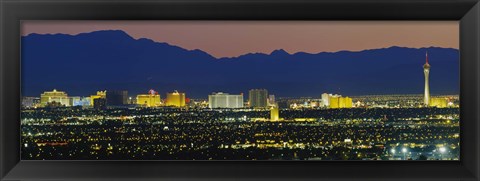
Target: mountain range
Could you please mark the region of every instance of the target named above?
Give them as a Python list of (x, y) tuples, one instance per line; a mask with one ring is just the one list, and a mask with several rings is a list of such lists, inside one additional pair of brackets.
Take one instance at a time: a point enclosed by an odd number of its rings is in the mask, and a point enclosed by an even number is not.
[(360, 51), (346, 51), (311, 53), (299, 52), (290, 54), (281, 49), (268, 53), (251, 53), (235, 57), (216, 58), (201, 50), (188, 50), (181, 47), (162, 42), (156, 42), (146, 38), (134, 39), (122, 30), (105, 30), (74, 35), (62, 34), (30, 34), (21, 38), (22, 74), (22, 93), (26, 96), (37, 96), (44, 91), (55, 89), (65, 91), (70, 95), (86, 96), (94, 93), (98, 90), (128, 90), (130, 95), (145, 93), (150, 89), (155, 89), (164, 96), (166, 92), (176, 91), (185, 92), (189, 98), (206, 98), (209, 93), (221, 91), (234, 94), (245, 93), (254, 88), (265, 88), (278, 97), (298, 97), (309, 96), (318, 97), (324, 92), (341, 94), (346, 96), (380, 94), (423, 94), (424, 84), (423, 66), (427, 51), (431, 67), (430, 74), (430, 89), (432, 94), (459, 94), (459, 53), (458, 49), (436, 47), (414, 48), (392, 46), (387, 48), (372, 49)]

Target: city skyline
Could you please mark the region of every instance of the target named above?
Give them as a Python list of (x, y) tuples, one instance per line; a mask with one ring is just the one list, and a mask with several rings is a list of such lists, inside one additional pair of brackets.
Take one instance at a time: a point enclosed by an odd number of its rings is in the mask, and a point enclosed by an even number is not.
[[(424, 98), (423, 98), (425, 106), (430, 104), (430, 99), (431, 93), (430, 95), (429, 80), (429, 75), (430, 67), (431, 67), (428, 61), (428, 51), (426, 51), (425, 54), (425, 64), (423, 65), (425, 82), (424, 89), (424, 94), (423, 92)], [(136, 97), (143, 95), (143, 96), (147, 95), (156, 95), (160, 96), (161, 94), (153, 89), (153, 88), (148, 90), (147, 94), (143, 93), (137, 94), (128, 94), (128, 89), (122, 89), (122, 91), (126, 91), (125, 95), (128, 96), (138, 96)], [(209, 98), (212, 96), (227, 96), (231, 93), (219, 91), (215, 91), (205, 96)], [(253, 91), (257, 91), (262, 90), (266, 91), (264, 97), (266, 97), (269, 95), (267, 90), (266, 89), (258, 88), (253, 88), (249, 90), (249, 95)], [(201, 98), (196, 97), (193, 99), (204, 99), (205, 97), (201, 97)], [(107, 90), (100, 90), (96, 93), (104, 91), (106, 94)], [(178, 94), (178, 90), (173, 90), (175, 91), (173, 92)], [(243, 92), (238, 92), (240, 93), (238, 94), (243, 96)], [(57, 92), (57, 88), (56, 90), (54, 87), (53, 92)], [(167, 96), (172, 93), (168, 92), (166, 94)], [(249, 101), (251, 101), (250, 95), (249, 97)], [(110, 90), (113, 91), (120, 91), (118, 90)], [(369, 96), (367, 95), (360, 95), (363, 96)], [(58, 91), (61, 92), (66, 92), (64, 91)], [(415, 94), (410, 94), (413, 95), (417, 95)], [(160, 99), (160, 97), (157, 98)]]
[[(35, 97), (24, 97), (22, 100), (22, 106), (27, 108), (67, 106), (66, 107), (72, 106), (91, 107), (93, 102), (94, 109), (100, 108), (97, 104), (102, 100), (101, 109), (106, 109), (107, 106), (122, 107), (129, 105), (134, 105), (144, 107), (163, 107), (167, 106), (180, 107), (187, 107), (191, 100), (186, 95), (186, 93), (175, 90), (167, 93), (166, 99), (162, 100), (160, 94), (153, 89), (149, 89), (148, 94), (138, 94), (135, 99), (130, 98), (127, 90), (111, 90), (97, 91), (97, 95), (90, 95), (90, 97), (84, 97), (68, 96), (67, 92), (54, 90), (52, 91), (46, 91), (40, 95), (40, 99), (35, 100)], [(279, 116), (278, 105), (275, 101), (275, 95), (269, 94), (267, 89), (259, 89), (255, 88), (248, 91), (248, 102), (244, 102), (243, 93), (237, 95), (221, 92), (213, 92), (208, 95), (208, 103), (205, 101), (199, 104), (204, 107), (207, 105), (209, 109), (222, 108), (233, 108), (235, 109), (248, 107), (253, 108), (263, 108), (272, 107), (272, 111), (271, 115), (272, 119), (279, 120)], [(423, 65), (424, 79), (424, 87), (423, 102), (422, 106), (427, 107), (447, 108), (456, 106), (452, 97), (430, 97), (429, 78), (430, 67), (428, 56), (428, 52), (425, 52), (425, 64)], [(319, 102), (312, 101), (309, 106), (305, 106), (310, 108), (319, 106), (325, 108), (352, 108), (361, 106), (361, 102), (353, 103), (352, 98), (343, 96), (338, 94), (333, 94), (323, 93)], [(296, 103), (289, 106), (295, 109), (299, 107), (304, 108), (304, 106), (299, 106)]]
[[(457, 49), (433, 47), (423, 48), (391, 47), (358, 51), (342, 51), (330, 53), (325, 52), (316, 54), (302, 53), (290, 54), (282, 50), (276, 50), (268, 54), (247, 54), (239, 57), (218, 59), (201, 50), (190, 51), (177, 46), (156, 42), (146, 39), (133, 39), (126, 32), (109, 30), (87, 33), (79, 35), (46, 35), (32, 34), (22, 38), (22, 93), (26, 96), (35, 96), (45, 90), (58, 89), (68, 90), (77, 95), (86, 95), (99, 90), (112, 89), (127, 89), (136, 94), (152, 88), (160, 92), (164, 92), (177, 89), (192, 92), (192, 97), (201, 97), (212, 92), (247, 92), (249, 88), (264, 88), (277, 91), (277, 95), (282, 97), (297, 96), (316, 96), (319, 91), (353, 95), (396, 94), (415, 94), (420, 92), (421, 80), (417, 79), (419, 72), (418, 67), (423, 65), (425, 52), (430, 52), (432, 61), (436, 68), (431, 74), (432, 94), (458, 94), (459, 72), (459, 53)], [(259, 79), (254, 76), (267, 75)], [(89, 72), (81, 72), (88, 67)], [(294, 87), (299, 90), (293, 90), (289, 88)], [(373, 74), (383, 74), (380, 77)]]
[(419, 160), (460, 160), (460, 106), (460, 53), (458, 49), (458, 22), (452, 21), (333, 22), (251, 21), (232, 22), (214, 21), (27, 21), (22, 24), (21, 51), (22, 80), (21, 119), (21, 160), (357, 160), (361, 161), (392, 160), (398, 161)]
[[(176, 90), (167, 93), (166, 99), (162, 100), (160, 94), (153, 89), (150, 89), (147, 94), (138, 94), (133, 100), (128, 93), (128, 90), (111, 90), (97, 91), (97, 95), (91, 95), (88, 97), (68, 96), (67, 92), (54, 90), (52, 91), (46, 91), (40, 95), (40, 99), (35, 100), (35, 97), (24, 97), (22, 100), (22, 106), (27, 108), (34, 107), (34, 108), (41, 107), (73, 106), (90, 107), (93, 105), (95, 109), (99, 108), (98, 104), (102, 105), (100, 109), (106, 109), (107, 106), (112, 107), (123, 107), (127, 105), (135, 105), (145, 107), (163, 107), (167, 106), (180, 107), (187, 107), (190, 102), (190, 98), (186, 96), (186, 92), (179, 92)], [(237, 95), (221, 92), (213, 92), (208, 95), (208, 103), (204, 101), (200, 106), (208, 105), (209, 109), (222, 108), (263, 108), (272, 107), (272, 119), (279, 120), (278, 114), (278, 105), (275, 101), (275, 95), (269, 94), (267, 89), (261, 89), (255, 88), (248, 91), (248, 102), (244, 102), (243, 92)], [(422, 106), (427, 107), (436, 107), (441, 108), (454, 107), (453, 97), (438, 97), (432, 98), (430, 94), (429, 81), (429, 76), (431, 65), (429, 64), (428, 51), (425, 51), (425, 64), (423, 65), (424, 79), (424, 87), (423, 102)], [(361, 101), (354, 104), (351, 97), (335, 94), (321, 93), (321, 102), (312, 101), (310, 106), (305, 107), (316, 107), (316, 106), (332, 108), (351, 108), (361, 106)], [(296, 103), (289, 106), (295, 108), (299, 107)]]

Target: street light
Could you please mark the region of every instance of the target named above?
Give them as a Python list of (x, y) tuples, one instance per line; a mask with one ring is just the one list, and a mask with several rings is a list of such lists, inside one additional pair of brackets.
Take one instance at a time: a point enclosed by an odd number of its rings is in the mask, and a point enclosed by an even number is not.
[(408, 149), (404, 147), (402, 148), (402, 152), (404, 155), (404, 160), (406, 160), (406, 154), (408, 150), (406, 150)]

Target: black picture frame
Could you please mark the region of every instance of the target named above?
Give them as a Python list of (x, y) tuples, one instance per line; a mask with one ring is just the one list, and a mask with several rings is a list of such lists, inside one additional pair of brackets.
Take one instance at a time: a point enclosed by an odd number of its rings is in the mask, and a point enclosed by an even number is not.
[[(480, 4), (478, 0), (176, 0), (119, 0), (113, 1), (100, 0), (0, 0), (0, 55), (0, 180), (149, 180), (153, 179), (174, 180), (433, 180), (480, 181), (480, 130), (479, 117), (480, 91), (479, 76), (480, 64)], [(20, 24), (21, 20), (456, 20), (460, 21), (461, 87), (460, 97), (461, 111), (461, 161), (456, 162), (434, 161), (425, 162), (377, 161), (322, 161), (318, 162), (290, 161), (20, 161), (20, 154), (20, 70)]]

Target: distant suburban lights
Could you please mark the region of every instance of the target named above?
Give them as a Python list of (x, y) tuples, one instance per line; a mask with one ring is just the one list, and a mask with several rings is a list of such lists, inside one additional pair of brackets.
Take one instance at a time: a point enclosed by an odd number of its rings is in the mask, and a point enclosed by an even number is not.
[(446, 148), (444, 147), (440, 147), (439, 150), (441, 153), (445, 153), (446, 152)]

